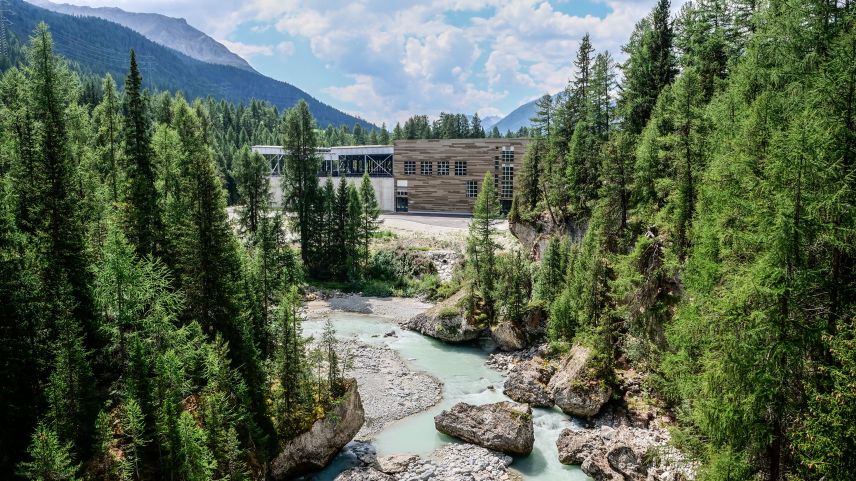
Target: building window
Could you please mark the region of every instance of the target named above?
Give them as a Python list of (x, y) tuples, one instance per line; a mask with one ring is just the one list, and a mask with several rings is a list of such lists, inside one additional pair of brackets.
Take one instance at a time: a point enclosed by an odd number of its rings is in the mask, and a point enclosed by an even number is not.
[(407, 175), (414, 175), (416, 174), (416, 170), (415, 161), (404, 161), (404, 174)]
[(396, 191), (396, 196), (399, 197), (408, 197), (408, 189), (405, 187), (399, 187)]
[(468, 180), (466, 184), (466, 195), (467, 197), (472, 198), (477, 197), (478, 192), (477, 185), (477, 181), (472, 180)]
[(428, 161), (422, 161), (420, 163), (421, 175), (425, 176), (429, 176), (432, 175), (432, 162)]
[(501, 152), (501, 159), (503, 163), (514, 163), (514, 152), (513, 147), (503, 147), (503, 149)]
[(449, 162), (447, 161), (439, 161), (438, 164), (437, 175), (442, 176), (448, 176), (449, 174)]
[(455, 161), (455, 175), (458, 176), (462, 176), (467, 175), (467, 165), (466, 161)]

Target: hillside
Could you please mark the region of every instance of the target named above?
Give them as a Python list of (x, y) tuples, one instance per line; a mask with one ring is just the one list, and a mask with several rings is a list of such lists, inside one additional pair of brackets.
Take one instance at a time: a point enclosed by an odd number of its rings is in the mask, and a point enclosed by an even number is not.
[(203, 62), (161, 45), (126, 27), (99, 18), (71, 16), (50, 11), (19, 0), (7, 0), (6, 16), (10, 22), (9, 29), (23, 44), (40, 21), (47, 23), (54, 37), (57, 53), (70, 60), (81, 72), (102, 75), (108, 73), (121, 82), (128, 70), (128, 51), (135, 48), (143, 74), (145, 88), (157, 90), (182, 91), (188, 98), (207, 97), (221, 98), (233, 102), (246, 102), (253, 98), (270, 101), (281, 109), (290, 108), (300, 99), (305, 99), (318, 123), (322, 127), (329, 124), (350, 126), (358, 122), (365, 127), (373, 127), (370, 123), (340, 111), (319, 101), (295, 86), (266, 77), (258, 73), (231, 66)]
[(125, 26), (141, 34), (150, 40), (178, 51), (190, 57), (204, 62), (231, 66), (250, 71), (255, 71), (245, 60), (203, 32), (189, 25), (185, 19), (169, 17), (161, 14), (128, 12), (118, 8), (106, 7), (89, 7), (55, 3), (44, 0), (29, 0), (30, 3), (54, 12), (70, 15), (96, 17)]

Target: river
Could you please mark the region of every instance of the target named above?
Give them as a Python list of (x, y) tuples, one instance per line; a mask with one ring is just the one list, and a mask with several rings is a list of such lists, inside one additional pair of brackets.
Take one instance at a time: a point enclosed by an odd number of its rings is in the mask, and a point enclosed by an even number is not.
[[(492, 347), (475, 345), (450, 345), (411, 331), (403, 330), (393, 323), (381, 317), (333, 311), (330, 316), (340, 339), (352, 338), (367, 344), (385, 344), (399, 353), (412, 368), (426, 372), (443, 382), (443, 400), (434, 407), (391, 424), (374, 437), (372, 442), (379, 456), (394, 454), (417, 454), (425, 457), (444, 444), (458, 441), (435, 430), (433, 416), (459, 402), (481, 404), (509, 400), (502, 392), (503, 375), (487, 367), (485, 361)], [(534, 451), (527, 457), (516, 457), (511, 467), (522, 475), (525, 480), (541, 481), (552, 480), (585, 481), (590, 479), (576, 466), (565, 466), (558, 462), (558, 454), (555, 442), (563, 428), (572, 426), (573, 420), (557, 409), (537, 409), (533, 410), (535, 438)], [(333, 480), (337, 474), (353, 465), (353, 458), (344, 452), (326, 469), (315, 477), (320, 481)], [(304, 336), (319, 335), (325, 321), (311, 319), (303, 323)], [(398, 337), (383, 337), (394, 327)]]

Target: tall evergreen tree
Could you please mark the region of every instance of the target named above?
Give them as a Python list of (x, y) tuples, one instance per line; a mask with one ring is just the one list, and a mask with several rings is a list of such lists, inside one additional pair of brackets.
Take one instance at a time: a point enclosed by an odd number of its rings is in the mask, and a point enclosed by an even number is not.
[(496, 285), (497, 263), (496, 257), (497, 245), (495, 238), (496, 232), (496, 222), (500, 217), (500, 205), (491, 173), (486, 171), (473, 210), (473, 218), (470, 224), (466, 251), (468, 267), (472, 270), (473, 290), (473, 295), (478, 296), (481, 304), (477, 310), (483, 315), (488, 322), (493, 322), (496, 311)]
[(235, 176), (238, 191), (243, 208), (241, 212), (241, 224), (251, 235), (255, 235), (259, 227), (261, 217), (266, 215), (270, 201), (269, 172), (270, 168), (266, 159), (261, 155), (251, 151), (245, 145), (238, 154)]
[(365, 172), (362, 178), (361, 185), (359, 190), (361, 210), (360, 218), (361, 220), (360, 235), (362, 247), (362, 267), (364, 271), (368, 269), (368, 265), (370, 258), (369, 246), (372, 238), (379, 227), (379, 219), (380, 211), (374, 189), (367, 172)]
[(128, 204), (128, 236), (140, 255), (152, 255), (158, 252), (158, 241), (161, 237), (161, 225), (162, 219), (158, 205), (155, 185), (156, 176), (151, 147), (151, 126), (149, 109), (146, 96), (142, 90), (142, 80), (136, 60), (136, 53), (131, 49), (129, 73), (125, 81), (124, 106), (124, 141), (128, 164), (127, 174), (129, 183)]
[(284, 122), (284, 147), (288, 153), (285, 164), (286, 172), (283, 178), (283, 206), (294, 215), (293, 224), (300, 237), (301, 255), (304, 263), (312, 269), (318, 267), (311, 243), (313, 239), (312, 210), (316, 201), (318, 189), (318, 171), (320, 162), (316, 151), (317, 139), (315, 132), (315, 124), (306, 102), (302, 101), (287, 112)]

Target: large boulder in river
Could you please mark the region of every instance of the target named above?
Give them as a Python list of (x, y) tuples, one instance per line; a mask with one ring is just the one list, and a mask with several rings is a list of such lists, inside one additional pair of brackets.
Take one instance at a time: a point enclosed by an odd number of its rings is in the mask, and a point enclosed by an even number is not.
[(484, 326), (472, 325), (463, 315), (459, 303), (465, 294), (462, 288), (459, 292), (425, 312), (415, 316), (404, 325), (407, 328), (444, 341), (454, 343), (470, 341), (478, 338), (484, 330)]
[(364, 412), (355, 379), (346, 380), (348, 389), (336, 406), (323, 418), (316, 421), (309, 430), (288, 441), (279, 454), (271, 463), (269, 472), (272, 479), (276, 481), (285, 481), (306, 473), (319, 470), (327, 466), (342, 448), (351, 441), (364, 424)]
[(557, 369), (555, 364), (540, 357), (535, 357), (529, 360), (519, 362), (512, 367), (504, 383), (504, 394), (515, 401), (529, 404), (536, 407), (550, 407), (554, 405), (553, 394), (548, 388), (548, 384)]
[[(676, 468), (654, 463), (656, 458), (666, 461), (673, 461), (677, 465), (686, 465), (672, 449), (671, 454), (668, 447), (669, 436), (666, 431), (636, 428), (625, 426), (617, 428), (602, 426), (600, 428), (580, 430), (564, 429), (557, 441), (560, 463), (580, 465), (583, 471), (597, 481), (642, 481), (648, 479), (680, 479), (692, 475), (688, 472), (680, 474)], [(651, 456), (656, 451), (660, 456)]]
[(549, 381), (548, 388), (556, 405), (566, 413), (575, 416), (590, 418), (598, 414), (598, 413), (611, 397), (612, 391), (603, 381), (590, 374), (592, 353), (591, 349), (580, 345), (574, 345), (569, 353), (564, 359), (561, 366)]
[(532, 411), (529, 405), (505, 401), (481, 406), (460, 403), (434, 417), (435, 426), (438, 431), (488, 449), (514, 455), (527, 455), (531, 453), (534, 441), (534, 433)]

